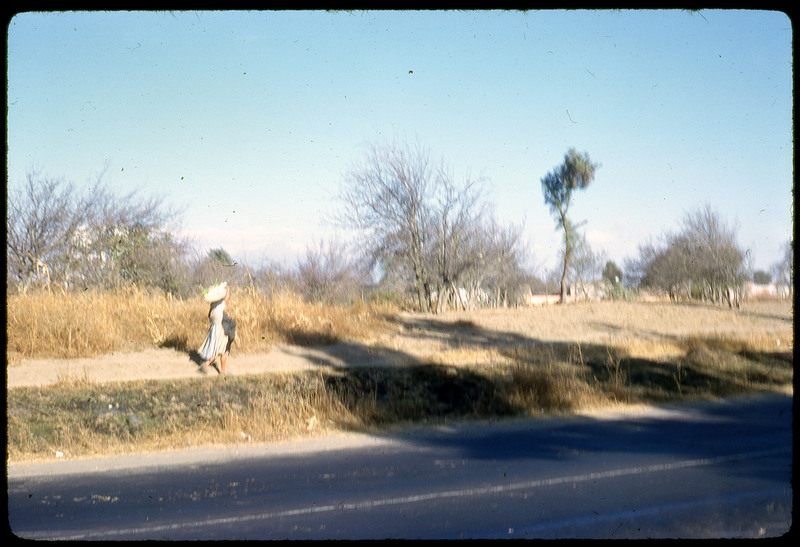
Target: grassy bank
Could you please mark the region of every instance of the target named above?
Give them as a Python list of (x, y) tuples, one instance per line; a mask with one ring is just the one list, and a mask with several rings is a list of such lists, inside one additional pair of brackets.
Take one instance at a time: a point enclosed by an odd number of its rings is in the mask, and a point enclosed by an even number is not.
[[(115, 352), (130, 352), (152, 347), (164, 347), (187, 350), (199, 347), (206, 333), (209, 305), (199, 297), (191, 300), (177, 300), (163, 294), (129, 288), (114, 292), (89, 290), (81, 293), (38, 292), (8, 295), (7, 300), (7, 358), (12, 364), (22, 358), (71, 358), (88, 357)], [(237, 320), (237, 351), (248, 353), (267, 351), (277, 343), (315, 344), (332, 342), (342, 337), (362, 338), (382, 329), (382, 317), (392, 309), (385, 306), (359, 303), (349, 306), (318, 306), (307, 303), (294, 293), (267, 294), (250, 288), (233, 289), (227, 312)]]
[[(56, 453), (72, 458), (224, 444), (268, 442), (341, 431), (384, 432), (414, 424), (524, 416), (543, 417), (624, 404), (663, 402), (791, 390), (793, 375), (793, 327), (790, 307), (785, 304), (734, 311), (701, 306), (647, 305), (632, 303), (599, 303), (542, 309), (492, 310), (434, 316), (408, 315), (361, 305), (349, 308), (315, 308), (296, 302), (281, 309), (267, 299), (247, 303), (241, 297), (237, 302), (237, 319), (247, 325), (248, 351), (257, 351), (276, 341), (349, 344), (355, 354), (384, 355), (394, 366), (367, 366), (336, 369), (324, 366), (311, 371), (161, 381), (147, 380), (106, 384), (67, 380), (52, 386), (7, 389), (7, 444), (10, 461), (53, 459)], [(187, 303), (163, 303), (160, 308), (136, 312), (138, 318), (160, 316), (163, 341), (140, 328), (138, 344), (155, 346), (178, 332)], [(100, 300), (109, 322), (117, 315)], [(196, 311), (203, 317), (206, 311), (202, 302)], [(259, 316), (258, 305), (269, 312)]]

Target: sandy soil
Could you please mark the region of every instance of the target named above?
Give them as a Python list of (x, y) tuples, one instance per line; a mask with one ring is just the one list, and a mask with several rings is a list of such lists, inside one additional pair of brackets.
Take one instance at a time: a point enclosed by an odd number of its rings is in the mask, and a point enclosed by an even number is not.
[[(135, 353), (116, 353), (89, 358), (73, 359), (52, 359), (22, 360), (16, 365), (7, 368), (7, 387), (38, 386), (52, 384), (62, 380), (86, 380), (94, 382), (101, 382), (201, 377), (215, 378), (220, 375), (212, 365), (205, 373), (185, 352), (155, 348)], [(312, 369), (322, 366), (336, 367), (363, 364), (378, 364), (384, 362), (376, 359), (375, 363), (370, 363), (350, 346), (345, 343), (317, 348), (310, 348), (291, 346), (278, 346), (269, 353), (245, 355), (233, 353), (228, 359), (227, 372), (232, 375)]]
[[(60, 359), (22, 359), (6, 367), (8, 388), (27, 386), (42, 386), (64, 381), (75, 381), (106, 382), (157, 379), (218, 377), (219, 373), (213, 365), (203, 371), (187, 352), (171, 349), (154, 348), (134, 353), (115, 353), (86, 358)], [(267, 353), (245, 354), (236, 351), (235, 344), (227, 363), (227, 374), (240, 375), (287, 371), (308, 370), (321, 367), (376, 366), (390, 366), (400, 362), (431, 355), (439, 346), (429, 340), (399, 334), (391, 336), (391, 343), (386, 336), (370, 343), (341, 342), (333, 345), (310, 347), (279, 345)], [(386, 350), (386, 344), (394, 349)]]
[[(790, 302), (776, 303), (734, 312), (724, 308), (665, 305), (632, 304), (620, 308), (610, 301), (591, 304), (508, 310), (488, 310), (438, 315), (398, 314), (393, 330), (367, 342), (343, 342), (329, 346), (310, 347), (278, 346), (264, 354), (242, 354), (234, 350), (228, 361), (228, 370), (231, 375), (363, 365), (390, 365), (440, 354), (447, 351), (467, 351), (471, 348), (494, 348), (511, 345), (521, 346), (540, 343), (579, 343), (605, 347), (625, 347), (634, 351), (637, 344), (667, 346), (687, 337), (714, 337), (739, 336), (747, 332), (757, 333), (774, 342), (778, 350), (793, 346), (793, 327)], [(119, 353), (79, 359), (22, 359), (7, 366), (7, 387), (48, 385), (63, 380), (84, 380), (99, 382), (201, 377), (217, 378), (217, 371), (211, 368), (204, 374), (186, 352), (159, 347), (136, 353)]]

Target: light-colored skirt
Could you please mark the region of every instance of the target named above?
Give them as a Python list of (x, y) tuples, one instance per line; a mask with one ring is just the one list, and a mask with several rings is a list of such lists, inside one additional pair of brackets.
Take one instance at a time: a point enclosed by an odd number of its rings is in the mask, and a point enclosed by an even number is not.
[(198, 352), (202, 361), (209, 361), (224, 353), (227, 348), (228, 338), (225, 334), (221, 323), (211, 323), (208, 333), (203, 345)]

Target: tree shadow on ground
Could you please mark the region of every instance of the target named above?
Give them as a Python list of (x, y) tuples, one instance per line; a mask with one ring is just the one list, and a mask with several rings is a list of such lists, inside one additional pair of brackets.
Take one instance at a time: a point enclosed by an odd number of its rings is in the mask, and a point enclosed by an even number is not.
[(341, 370), (344, 374), (329, 374), (324, 379), (326, 390), (340, 402), (357, 421), (354, 430), (371, 431), (375, 426), (404, 423), (419, 423), (447, 419), (497, 417), (515, 416), (522, 410), (506, 398), (491, 377), (470, 370), (433, 364), (420, 363), (396, 367), (352, 367)]
[[(661, 359), (632, 356), (614, 346), (545, 340), (513, 332), (487, 330), (469, 321), (449, 322), (427, 316), (395, 317), (405, 336), (417, 337), (426, 343), (439, 342), (441, 348), (457, 349), (471, 346), (492, 350), (504, 358), (506, 367), (454, 366), (429, 363), (400, 351), (386, 350), (397, 367), (363, 366), (383, 350), (351, 342), (328, 345), (331, 355), (341, 356), (340, 345), (357, 358), (324, 379), (327, 392), (359, 419), (348, 423), (345, 428), (425, 446), (440, 456), (448, 454), (494, 461), (512, 471), (515, 462), (528, 469), (532, 462), (568, 460), (588, 451), (601, 459), (620, 452), (665, 457), (707, 458), (726, 453), (736, 453), (781, 443), (775, 464), (764, 466), (734, 466), (726, 472), (784, 482), (788, 472), (783, 462), (792, 442), (792, 395), (771, 393), (773, 386), (792, 384), (793, 352), (752, 352), (720, 343), (714, 336), (693, 338), (683, 355)], [(664, 405), (661, 415), (607, 419), (575, 415), (585, 400), (575, 396), (576, 391), (592, 394), (598, 399)], [(719, 399), (761, 391), (773, 394), (764, 405), (759, 398), (742, 399), (727, 405)], [(505, 427), (473, 425), (486, 420), (505, 420)], [(530, 418), (550, 415), (561, 418), (555, 422)], [(699, 400), (716, 400), (715, 404), (699, 404)], [(425, 423), (425, 428), (406, 427)], [(429, 427), (436, 424), (455, 427)]]
[[(493, 462), (509, 472), (530, 473), (536, 463), (571, 461), (588, 452), (598, 458), (593, 462), (602, 467), (604, 459), (621, 452), (663, 458), (712, 458), (722, 454), (736, 454), (769, 446), (774, 463), (767, 465), (733, 465), (725, 472), (784, 483), (789, 472), (783, 460), (791, 461), (792, 417), (792, 395), (774, 394), (765, 405), (751, 397), (728, 405), (716, 398), (716, 403), (700, 406), (698, 400), (769, 389), (768, 382), (791, 381), (793, 355), (789, 352), (729, 355), (725, 358), (755, 361), (765, 369), (780, 370), (782, 375), (770, 377), (764, 387), (754, 387), (752, 378), (714, 370), (714, 361), (723, 355), (692, 351), (674, 361), (614, 356), (615, 349), (604, 345), (584, 345), (585, 361), (565, 364), (561, 379), (550, 360), (575, 360), (575, 344), (538, 340), (513, 333), (487, 332), (472, 325), (457, 325), (451, 331), (445, 323), (424, 319), (433, 332), (419, 331), (421, 337), (452, 335), (452, 347), (459, 347), (467, 341), (481, 343), (509, 357), (511, 373), (504, 374), (486, 368), (428, 363), (403, 352), (386, 349), (396, 366), (371, 364), (378, 350), (354, 342), (341, 342), (324, 347), (329, 357), (316, 362), (336, 370), (322, 373), (326, 392), (354, 418), (338, 423), (338, 427), (426, 447), (435, 458), (475, 458)], [(664, 409), (656, 416), (600, 418), (576, 414), (580, 405), (571, 390), (593, 390), (602, 397), (627, 402), (660, 403)], [(503, 420), (504, 424), (484, 425), (486, 420)], [(547, 416), (558, 417), (555, 421), (531, 418)], [(544, 404), (544, 413), (535, 412)]]
[[(729, 396), (750, 391), (769, 390), (771, 385), (791, 383), (793, 371), (792, 352), (732, 352), (717, 346), (715, 338), (695, 339), (684, 356), (668, 359), (653, 359), (625, 355), (623, 350), (609, 345), (543, 340), (518, 333), (485, 329), (469, 321), (448, 322), (431, 316), (404, 316), (388, 318), (400, 328), (404, 336), (419, 339), (422, 343), (439, 342), (439, 347), (452, 349), (475, 348), (492, 351), (501, 356), (502, 366), (487, 367), (438, 364), (400, 350), (352, 341), (340, 341), (324, 338), (325, 344), (319, 344), (319, 339), (307, 338), (314, 345), (308, 359), (317, 366), (336, 369), (323, 374), (327, 394), (348, 410), (351, 417), (342, 427), (364, 431), (389, 424), (432, 422), (465, 419), (505, 418), (545, 413), (572, 413), (587, 403), (605, 400), (629, 403), (669, 402), (688, 398)], [(293, 333), (281, 333), (289, 339)]]
[[(408, 429), (382, 434), (387, 437), (426, 447), (431, 450), (435, 458), (473, 458), (489, 461), (510, 475), (528, 473), (537, 466), (558, 463), (569, 465), (571, 461), (585, 465), (603, 467), (606, 458), (617, 464), (631, 455), (647, 455), (655, 462), (663, 461), (674, 462), (678, 458), (723, 459), (730, 455), (732, 464), (726, 467), (725, 474), (770, 480), (786, 485), (791, 476), (792, 418), (793, 397), (788, 394), (773, 394), (768, 397), (750, 397), (731, 400), (660, 405), (657, 411), (647, 414), (613, 415), (609, 417), (575, 415), (552, 420), (509, 421), (504, 426), (477, 424), (457, 424), (453, 427)], [(743, 463), (751, 458), (771, 458), (769, 465)]]

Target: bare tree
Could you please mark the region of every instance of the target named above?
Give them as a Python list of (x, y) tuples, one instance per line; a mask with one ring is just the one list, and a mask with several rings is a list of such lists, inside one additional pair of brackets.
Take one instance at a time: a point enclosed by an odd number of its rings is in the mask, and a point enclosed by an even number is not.
[(102, 182), (102, 173), (86, 192), (78, 192), (73, 185), (62, 180), (43, 177), (38, 172), (30, 171), (23, 185), (9, 192), (8, 201), (7, 269), (9, 281), (25, 285), (36, 275), (38, 264), (46, 264), (53, 281), (63, 287), (116, 286), (124, 282), (161, 287), (167, 290), (176, 289), (186, 243), (164, 228), (177, 218), (177, 211), (165, 206), (161, 198), (142, 199), (134, 192), (122, 196), (112, 193)]
[(307, 300), (317, 303), (345, 303), (353, 298), (362, 280), (357, 264), (349, 258), (345, 245), (336, 241), (326, 243), (321, 240), (316, 246), (307, 248), (305, 257), (298, 262), (298, 284), (302, 293)]
[(91, 213), (93, 202), (79, 197), (72, 186), (61, 179), (43, 177), (38, 171), (28, 171), (24, 184), (9, 191), (7, 214), (7, 270), (9, 279), (24, 286), (30, 283), (41, 270), (42, 266), (46, 267), (53, 281), (61, 282), (68, 276), (69, 256), (69, 247), (78, 229)]
[(783, 255), (782, 259), (773, 265), (772, 270), (776, 283), (784, 287), (786, 287), (790, 294), (793, 290), (793, 240), (785, 242), (783, 246)]
[(729, 225), (708, 203), (695, 211), (684, 215), (683, 228), (681, 234), (687, 243), (688, 251), (694, 258), (691, 277), (702, 287), (702, 298), (719, 303), (727, 300), (729, 305), (734, 305), (731, 296), (737, 296), (736, 303), (741, 297), (744, 283), (751, 275), (748, 270), (748, 265), (745, 261), (745, 254), (737, 240), (736, 225)]
[(437, 312), (442, 312), (450, 301), (457, 307), (467, 307), (461, 292), (467, 272), (478, 266), (480, 251), (478, 246), (484, 212), (480, 202), (481, 193), (473, 181), (467, 180), (463, 186), (455, 186), (453, 175), (443, 174), (440, 183), (440, 192), (436, 197), (433, 209), (435, 216), (432, 220), (433, 233), (431, 239), (434, 243), (429, 248), (433, 261), (429, 268), (435, 280), (437, 299)]
[(523, 251), (521, 240), (523, 225), (502, 225), (492, 214), (487, 214), (474, 226), (470, 251), (473, 260), (466, 276), (466, 286), (472, 298), (479, 297), (482, 303), (497, 306), (505, 306), (518, 302), (524, 292), (528, 292), (527, 277), (521, 266)]
[(366, 159), (352, 168), (347, 175), (341, 187), (340, 198), (344, 206), (338, 220), (347, 227), (359, 230), (363, 247), (374, 263), (390, 264), (411, 277), (419, 307), (423, 311), (433, 311), (433, 297), (439, 288), (451, 288), (464, 266), (464, 258), (459, 252), (464, 230), (477, 216), (475, 209), (478, 191), (474, 181), (468, 180), (459, 186), (441, 163), (434, 165), (428, 150), (417, 143), (414, 147), (394, 142), (390, 143), (373, 143), (368, 147)]
[(650, 265), (659, 252), (657, 245), (651, 238), (637, 245), (637, 255), (630, 257), (626, 257), (624, 261), (623, 284), (630, 287), (645, 287), (645, 280)]
[(337, 220), (346, 226), (359, 230), (362, 247), (371, 260), (371, 266), (378, 264), (385, 273), (384, 280), (404, 280), (411, 287), (420, 311), (442, 312), (447, 308), (468, 308), (491, 301), (507, 304), (518, 299), (526, 276), (519, 265), (522, 253), (520, 242), (521, 227), (500, 225), (493, 216), (482, 192), (480, 181), (469, 176), (459, 179), (442, 162), (432, 163), (429, 151), (418, 144), (412, 147), (396, 143), (371, 144), (365, 160), (350, 170), (342, 185), (340, 196), (344, 209)]
[(412, 274), (420, 308), (425, 311), (430, 310), (431, 280), (425, 259), (426, 248), (430, 231), (430, 194), (436, 181), (428, 152), (418, 144), (413, 148), (396, 144), (373, 144), (369, 145), (365, 160), (350, 170), (341, 189), (340, 198), (344, 205), (341, 220), (346, 226), (359, 229), (365, 247), (376, 262), (381, 256), (400, 263)]
[(254, 289), (271, 298), (286, 291), (299, 291), (297, 284), (296, 274), (288, 265), (279, 263), (274, 261), (267, 261), (254, 267), (244, 266), (245, 277), (243, 280)]
[[(577, 233), (574, 238), (573, 257), (570, 261), (569, 276), (571, 280), (571, 286), (578, 290), (582, 291), (585, 298), (589, 297), (588, 289), (590, 284), (602, 278), (603, 271), (603, 267), (607, 260), (606, 255), (601, 251), (595, 251), (587, 241), (584, 234)], [(578, 296), (573, 290), (573, 294), (576, 298)]]
[(705, 205), (693, 212), (683, 215), (681, 231), (665, 234), (661, 246), (651, 243), (639, 246), (639, 258), (629, 262), (626, 267), (639, 286), (667, 291), (672, 299), (702, 299), (721, 303), (727, 301), (729, 305), (736, 305), (740, 300), (744, 282), (749, 276), (745, 255), (737, 241), (735, 226), (728, 225), (722, 217), (709, 206)]
[(647, 268), (642, 283), (643, 287), (658, 288), (667, 291), (672, 300), (690, 299), (697, 294), (694, 289), (698, 280), (693, 271), (693, 264), (694, 260), (691, 243), (686, 236), (679, 234), (665, 236), (665, 244), (663, 248), (653, 253), (653, 260)]

